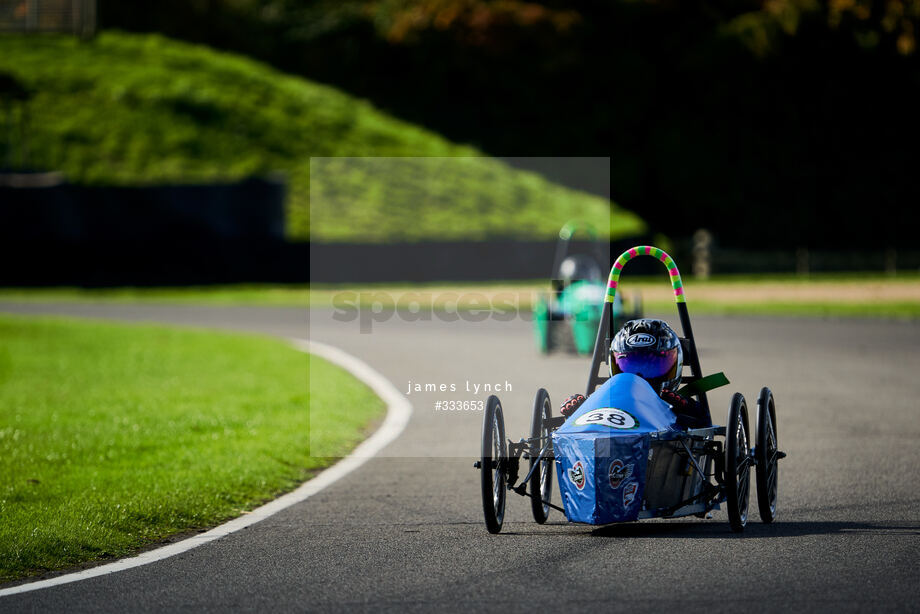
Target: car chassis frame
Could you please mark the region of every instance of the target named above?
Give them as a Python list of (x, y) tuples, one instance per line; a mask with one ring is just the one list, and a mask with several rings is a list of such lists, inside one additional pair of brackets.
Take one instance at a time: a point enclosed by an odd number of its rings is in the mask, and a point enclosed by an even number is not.
[[(656, 475), (657, 465), (650, 468), (650, 476), (660, 481), (671, 496), (666, 505), (647, 506), (638, 513), (638, 519), (691, 516), (711, 517), (711, 511), (726, 503), (731, 529), (736, 532), (743, 531), (747, 523), (751, 468), (756, 472), (758, 508), (763, 523), (773, 522), (776, 515), (778, 463), (785, 455), (777, 446), (775, 403), (771, 389), (763, 387), (758, 398), (756, 446), (749, 446), (750, 434), (746, 400), (739, 392), (732, 397), (727, 424), (650, 434), (652, 449), (670, 454), (656, 453), (655, 460), (667, 457), (664, 468)], [(552, 434), (567, 421), (564, 416), (552, 417), (548, 393), (541, 387), (535, 397), (530, 435), (515, 442), (505, 438), (503, 413), (500, 401), (495, 395), (489, 396), (484, 413), (481, 458), (473, 464), (480, 470), (485, 523), (489, 532), (498, 533), (502, 528), (507, 490), (531, 499), (535, 522), (545, 523), (550, 509), (566, 512), (551, 501), (553, 465), (557, 462), (554, 452)], [(667, 267), (680, 320), (682, 334), (680, 341), (690, 374), (682, 374), (680, 394), (696, 397), (707, 417), (710, 411), (706, 390), (729, 382), (721, 373), (703, 378), (680, 274), (672, 258), (661, 249), (650, 246), (637, 246), (626, 251), (616, 260), (610, 272), (607, 293), (597, 334), (585, 396), (589, 396), (610, 377), (601, 373), (610, 344), (613, 319), (612, 306), (619, 283), (619, 276), (627, 262), (638, 256), (654, 256)], [(528, 471), (520, 481), (521, 459), (529, 461)], [(671, 467), (684, 467), (675, 473)]]

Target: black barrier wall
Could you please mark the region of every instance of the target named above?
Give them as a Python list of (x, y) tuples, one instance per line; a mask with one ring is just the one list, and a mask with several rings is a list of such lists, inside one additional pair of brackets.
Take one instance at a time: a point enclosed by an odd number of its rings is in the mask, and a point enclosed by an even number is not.
[(284, 237), (284, 206), (285, 187), (283, 182), (255, 178), (228, 184), (130, 187), (58, 185), (30, 188), (0, 187), (0, 240), (63, 241), (78, 243), (121, 241), (141, 241), (153, 243), (176, 239), (281, 241)]
[(136, 187), (55, 185), (38, 187), (0, 187), (0, 285), (13, 286), (55, 285), (103, 286), (120, 285), (165, 285), (227, 283), (246, 281), (287, 281), (298, 269), (303, 280), (307, 272), (306, 247), (298, 249), (284, 241), (284, 212), (285, 184), (281, 181), (255, 178), (227, 184)]
[[(550, 278), (555, 251), (555, 241), (426, 242), (388, 245), (291, 243), (284, 239), (284, 184), (280, 181), (252, 179), (235, 183), (202, 186), (98, 187), (63, 185), (26, 188), (0, 187), (0, 286), (73, 285), (77, 286), (172, 285), (251, 283), (351, 283), (515, 280)], [(867, 253), (788, 250), (767, 252), (712, 249), (711, 273), (808, 272), (839, 270), (916, 270), (920, 263), (920, 251), (890, 250)], [(690, 244), (679, 244), (672, 253), (686, 275), (693, 271)], [(631, 246), (650, 243), (649, 237), (634, 237), (610, 243), (609, 250), (612, 259)], [(657, 262), (639, 259), (629, 270), (631, 274), (659, 274)], [(590, 243), (574, 241), (571, 253), (592, 252)]]
[(553, 254), (553, 242), (419, 243), (406, 245), (312, 245), (284, 240), (284, 183), (272, 180), (252, 179), (229, 184), (137, 187), (95, 187), (64, 184), (36, 187), (0, 187), (0, 286), (62, 285), (97, 286), (134, 285), (174, 285), (253, 282), (277, 283), (477, 280), (549, 277)]
[[(492, 241), (485, 243), (428, 243), (389, 245), (329, 244), (321, 245), (253, 240), (185, 240), (166, 238), (158, 242), (98, 241), (80, 243), (71, 241), (4, 241), (0, 249), (0, 257), (5, 264), (0, 270), (0, 286), (76, 285), (81, 286), (136, 286), (247, 283), (346, 283), (466, 281), (533, 279), (548, 279), (553, 261), (555, 242)], [(643, 270), (639, 260), (631, 272), (651, 274), (657, 269)], [(630, 241), (624, 248), (643, 241)]]
[[(277, 180), (251, 179), (229, 184), (138, 187), (51, 185), (32, 187), (0, 187), (0, 286), (68, 285), (89, 286), (217, 284), (254, 282), (269, 283), (320, 283), (408, 281), (466, 281), (549, 278), (556, 244), (552, 241), (434, 242), (390, 245), (293, 243), (284, 240), (284, 183)], [(642, 240), (627, 240), (610, 247), (617, 253)], [(574, 244), (573, 252), (589, 251), (592, 246)]]
[[(315, 283), (400, 281), (424, 282), (433, 281), (461, 281), (547, 279), (551, 276), (556, 245), (554, 241), (493, 241), (482, 242), (426, 242), (392, 245), (334, 244), (313, 244), (310, 249), (310, 280)], [(630, 247), (648, 242), (646, 238), (638, 237), (610, 243), (610, 252), (615, 257)], [(593, 246), (588, 242), (572, 241), (570, 254), (591, 253)], [(653, 261), (649, 267), (639, 264), (632, 271), (651, 273), (658, 271)]]

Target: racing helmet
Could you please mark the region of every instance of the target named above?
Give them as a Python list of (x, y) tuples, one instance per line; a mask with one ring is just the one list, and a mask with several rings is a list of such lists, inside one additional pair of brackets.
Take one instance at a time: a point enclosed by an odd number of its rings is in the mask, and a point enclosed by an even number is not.
[(593, 258), (583, 255), (567, 256), (561, 263), (559, 269), (559, 276), (566, 286), (574, 281), (582, 280), (587, 281), (601, 281), (603, 274), (598, 264)]
[(618, 331), (611, 343), (608, 360), (611, 376), (620, 373), (631, 373), (639, 376), (649, 382), (658, 395), (665, 388), (674, 390), (680, 382), (683, 363), (682, 349), (679, 337), (665, 321), (656, 319), (639, 319), (629, 321)]

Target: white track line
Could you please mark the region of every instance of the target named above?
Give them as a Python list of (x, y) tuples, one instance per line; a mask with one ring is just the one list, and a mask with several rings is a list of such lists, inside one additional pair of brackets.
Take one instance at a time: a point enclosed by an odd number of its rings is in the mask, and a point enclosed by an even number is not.
[(386, 378), (362, 361), (337, 348), (319, 342), (292, 338), (291, 342), (297, 349), (323, 358), (345, 369), (369, 386), (388, 406), (387, 414), (382, 425), (350, 454), (331, 467), (325, 470), (293, 491), (244, 515), (199, 535), (124, 559), (77, 572), (0, 590), (0, 597), (51, 587), (109, 574), (141, 566), (174, 556), (233, 533), (256, 523), (312, 496), (358, 468), (399, 436), (407, 424), (412, 412), (412, 405)]

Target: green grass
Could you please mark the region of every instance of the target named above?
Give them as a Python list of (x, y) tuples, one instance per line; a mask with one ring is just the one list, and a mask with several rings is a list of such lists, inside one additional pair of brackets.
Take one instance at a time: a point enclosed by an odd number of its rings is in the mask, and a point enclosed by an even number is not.
[[(703, 315), (755, 315), (821, 317), (851, 317), (920, 319), (920, 301), (905, 299), (912, 294), (920, 295), (920, 273), (906, 271), (892, 276), (862, 273), (840, 273), (814, 274), (806, 278), (793, 274), (747, 275), (721, 275), (704, 281), (688, 278), (686, 283), (691, 313)], [(375, 299), (374, 293), (383, 292), (392, 296), (397, 306), (405, 302), (404, 293), (417, 293), (437, 310), (442, 309), (444, 301), (451, 301), (450, 310), (459, 296), (461, 310), (475, 294), (493, 298), (498, 292), (522, 309), (529, 309), (535, 296), (549, 287), (545, 279), (507, 282), (398, 284), (388, 283), (334, 286), (326, 284), (307, 286), (241, 285), (200, 287), (83, 289), (77, 288), (0, 288), (0, 302), (34, 302), (199, 304), (216, 306), (249, 305), (302, 307), (330, 307), (347, 292), (355, 293), (347, 299), (368, 305)], [(670, 313), (673, 309), (667, 276), (624, 276), (622, 288), (626, 295), (640, 294), (647, 311)], [(779, 291), (817, 290), (821, 298), (784, 296)], [(712, 299), (712, 292), (732, 292), (728, 298)], [(885, 291), (894, 291), (891, 296), (884, 296)]]
[[(83, 184), (147, 184), (228, 180), (281, 170), (289, 180), (287, 233), (296, 238), (327, 241), (476, 240), (492, 237), (553, 238), (567, 219), (577, 217), (605, 225), (610, 218), (610, 232), (619, 237), (645, 230), (640, 218), (616, 208), (612, 217), (608, 201), (559, 187), (531, 173), (518, 171), (467, 146), (451, 143), (438, 135), (380, 112), (367, 102), (322, 85), (281, 73), (257, 61), (152, 35), (105, 32), (88, 42), (57, 35), (0, 35), (0, 71), (14, 75), (35, 94), (29, 108), (28, 150), (30, 166), (62, 170), (71, 181)], [(343, 157), (387, 157), (401, 160), (353, 161)], [(315, 161), (311, 186), (311, 156), (331, 159)], [(4, 153), (5, 136), (0, 141), (0, 154)], [(315, 199), (310, 210), (311, 188)]]
[[(920, 271), (910, 270), (900, 270), (893, 273), (888, 273), (880, 271), (845, 271), (819, 272), (807, 274), (789, 273), (738, 273), (713, 275), (706, 279), (699, 279), (689, 275), (684, 275), (683, 279), (689, 283), (695, 285), (732, 284), (749, 284), (767, 282), (781, 282), (785, 284), (800, 285), (828, 284), (840, 282), (851, 282), (855, 284), (863, 284), (877, 282), (909, 283), (920, 281)], [(641, 283), (652, 283), (666, 279), (658, 275), (632, 275), (628, 277), (624, 274), (623, 278)]]
[[(847, 303), (838, 303), (830, 301), (783, 301), (737, 304), (706, 301), (687, 301), (692, 315), (760, 316), (834, 318), (905, 319), (913, 320), (920, 319), (920, 305), (915, 301), (862, 301)], [(673, 301), (646, 301), (645, 306), (646, 311), (658, 314), (676, 313)]]
[[(279, 341), (264, 338), (150, 326), (104, 324), (88, 321), (0, 316), (0, 580), (8, 580), (101, 558), (124, 555), (171, 534), (216, 524), (294, 487), (331, 460), (325, 457), (343, 455), (363, 437), (372, 420), (382, 414), (383, 404), (371, 391), (341, 370), (317, 358), (312, 359)], [(341, 408), (334, 413), (307, 411), (310, 403)], [(313, 381), (323, 381), (322, 389), (308, 389), (310, 364)]]

